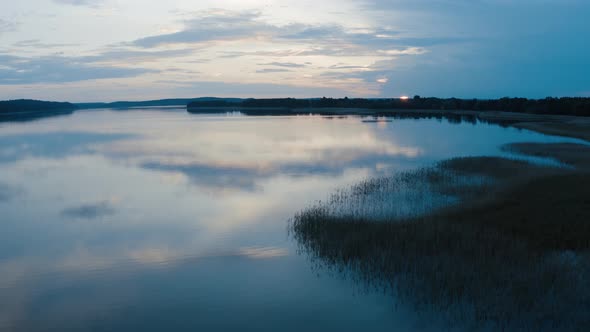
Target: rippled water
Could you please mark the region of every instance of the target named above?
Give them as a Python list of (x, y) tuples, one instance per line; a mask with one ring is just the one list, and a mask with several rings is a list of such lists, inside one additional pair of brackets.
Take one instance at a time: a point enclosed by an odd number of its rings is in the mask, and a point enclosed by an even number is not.
[(287, 236), (287, 221), (293, 214), (341, 187), (366, 178), (424, 166), (449, 157), (477, 155), (507, 155), (498, 148), (503, 144), (518, 141), (547, 142), (572, 140), (480, 123), (451, 123), (444, 120), (395, 120), (389, 123), (362, 122), (358, 117), (333, 118), (314, 116), (286, 117), (248, 117), (237, 115), (192, 115), (180, 110), (144, 110), (126, 111), (79, 111), (72, 115), (24, 123), (1, 123), (0, 133), (0, 330), (32, 331), (59, 330), (159, 331), (163, 330), (372, 331), (427, 329), (438, 330), (408, 309), (393, 304), (394, 300), (377, 293), (359, 291), (350, 280), (314, 271), (306, 256), (296, 253), (296, 244)]

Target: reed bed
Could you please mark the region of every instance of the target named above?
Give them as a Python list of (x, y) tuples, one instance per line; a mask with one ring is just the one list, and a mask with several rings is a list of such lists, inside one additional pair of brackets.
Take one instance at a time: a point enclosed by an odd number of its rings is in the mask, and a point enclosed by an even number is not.
[(325, 202), (320, 202), (313, 208), (323, 210), (323, 214), (346, 219), (380, 221), (400, 220), (419, 217), (440, 209), (455, 205), (466, 195), (483, 195), (493, 182), (492, 178), (485, 176), (467, 176), (452, 170), (438, 166), (400, 173), (394, 176), (366, 180), (354, 185), (336, 190)]
[[(441, 163), (436, 166), (380, 179), (368, 180), (338, 191), (329, 198), (295, 215), (290, 224), (291, 233), (300, 246), (300, 251), (308, 255), (317, 268), (353, 278), (364, 289), (376, 288), (389, 293), (399, 302), (414, 306), (418, 312), (438, 313), (450, 327), (460, 325), (469, 330), (590, 331), (590, 199), (590, 176), (585, 173), (571, 173), (547, 177), (548, 170), (522, 162), (493, 158), (462, 158)], [(524, 174), (531, 176), (516, 187), (506, 186), (499, 197), (481, 205), (467, 204), (489, 193), (498, 194), (498, 188), (516, 178), (522, 179)], [(448, 209), (461, 204), (463, 209)], [(569, 191), (561, 195), (554, 194), (564, 190)]]

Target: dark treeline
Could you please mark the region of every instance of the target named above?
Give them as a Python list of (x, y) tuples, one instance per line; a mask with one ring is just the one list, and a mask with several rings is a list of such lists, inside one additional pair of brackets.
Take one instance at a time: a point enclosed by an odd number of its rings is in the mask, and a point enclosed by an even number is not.
[[(302, 99), (288, 98), (266, 99), (254, 99), (235, 100), (226, 100), (222, 99), (212, 100), (202, 100), (194, 101), (188, 104), (188, 108), (211, 107), (225, 107), (248, 108), (252, 107), (254, 108), (258, 107), (263, 108), (287, 108), (291, 109), (300, 108), (319, 107), (314, 102), (320, 99)], [(332, 100), (340, 100), (338, 99), (329, 99)]]
[(357, 108), (381, 110), (394, 109), (417, 110), (458, 110), (481, 111), (502, 111), (520, 113), (590, 116), (590, 98), (573, 98), (569, 97), (559, 98), (532, 99), (520, 98), (485, 99), (431, 98), (423, 98), (418, 95), (410, 99), (393, 98), (393, 99), (330, 98), (306, 99), (285, 98), (273, 99), (246, 99), (239, 102), (227, 102), (223, 100), (209, 101), (198, 101), (188, 104), (189, 108), (207, 107), (282, 108), (296, 109), (313, 108)]
[(77, 108), (75, 105), (67, 102), (53, 102), (34, 100), (18, 100), (0, 101), (0, 113), (27, 112), (39, 111), (58, 110), (73, 110)]
[(7, 101), (0, 101), (0, 121), (24, 121), (47, 117), (56, 115), (73, 113), (72, 112), (78, 108), (73, 104), (65, 102), (52, 102), (33, 100), (11, 100)]

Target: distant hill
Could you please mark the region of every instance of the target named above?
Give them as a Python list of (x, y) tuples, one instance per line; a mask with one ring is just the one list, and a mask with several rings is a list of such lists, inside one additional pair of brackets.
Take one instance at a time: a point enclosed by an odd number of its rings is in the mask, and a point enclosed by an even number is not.
[(121, 109), (139, 107), (149, 107), (180, 106), (184, 107), (191, 102), (217, 102), (215, 101), (231, 103), (240, 103), (243, 99), (235, 98), (226, 98), (204, 97), (198, 98), (190, 98), (168, 99), (141, 101), (121, 101), (106, 103), (79, 103), (75, 105), (82, 109), (112, 108), (116, 108)]
[(77, 106), (71, 103), (65, 102), (53, 102), (34, 100), (22, 99), (18, 100), (0, 101), (0, 121), (23, 121), (57, 115), (69, 114), (76, 110)]

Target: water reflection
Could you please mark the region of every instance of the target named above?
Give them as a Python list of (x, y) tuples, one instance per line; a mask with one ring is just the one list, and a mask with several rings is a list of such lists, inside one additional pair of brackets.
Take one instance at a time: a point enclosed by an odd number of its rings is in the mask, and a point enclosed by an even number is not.
[(21, 188), (14, 186), (2, 183), (0, 183), (0, 202), (6, 202), (15, 198), (22, 194), (23, 194), (23, 190)]
[[(248, 118), (234, 118), (224, 121), (222, 126), (218, 126), (218, 119), (210, 118), (186, 131), (178, 130), (171, 136), (165, 133), (156, 137), (147, 135), (137, 140), (130, 140), (109, 146), (104, 148), (103, 152), (111, 156), (132, 161), (148, 169), (184, 174), (195, 184), (210, 187), (226, 188), (230, 187), (252, 190), (259, 188), (256, 183), (282, 174), (301, 176), (312, 174), (341, 175), (345, 169), (354, 168), (370, 167), (379, 162), (419, 157), (421, 151), (416, 147), (397, 146), (392, 142), (379, 139), (370, 128), (359, 127), (357, 119), (343, 119), (339, 124), (316, 116), (315, 118), (261, 118), (252, 120)], [(354, 135), (349, 134), (351, 130), (355, 131)]]
[(120, 134), (86, 133), (82, 132), (56, 132), (52, 133), (31, 133), (11, 135), (2, 135), (0, 141), (0, 162), (12, 162), (23, 159), (35, 157), (44, 158), (62, 158), (71, 155), (83, 154), (93, 152), (92, 148), (94, 144), (104, 143), (127, 138), (129, 135)]
[(95, 219), (112, 215), (116, 212), (115, 209), (109, 201), (95, 203), (85, 204), (77, 206), (64, 209), (61, 214), (66, 217), (78, 218), (85, 219)]
[[(500, 144), (517, 141), (564, 141), (556, 138), (489, 125), (430, 120), (395, 120), (384, 127), (378, 123), (363, 123), (360, 118), (286, 117), (192, 116), (182, 111), (150, 111), (81, 111), (67, 117), (0, 126), (0, 206), (2, 210), (0, 246), (0, 328), (19, 330), (107, 329), (112, 330), (165, 328), (164, 321), (185, 321), (179, 329), (226, 327), (237, 330), (247, 324), (265, 330), (337, 329), (351, 330), (369, 327), (373, 330), (413, 329), (411, 311), (392, 313), (390, 300), (378, 295), (353, 296), (349, 281), (316, 277), (305, 258), (294, 255), (297, 246), (287, 238), (285, 221), (297, 211), (325, 197), (335, 189), (375, 175), (410, 169), (452, 156), (478, 154), (501, 155)], [(227, 312), (236, 316), (227, 323)]]

